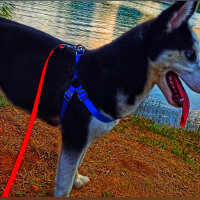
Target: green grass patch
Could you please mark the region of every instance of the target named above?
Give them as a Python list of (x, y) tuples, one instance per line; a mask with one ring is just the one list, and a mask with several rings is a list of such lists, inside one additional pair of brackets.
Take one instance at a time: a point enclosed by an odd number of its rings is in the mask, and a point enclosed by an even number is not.
[(143, 136), (139, 138), (139, 142), (143, 143), (144, 144), (149, 144), (149, 139), (150, 138), (146, 137)]
[(115, 196), (107, 192), (103, 192), (102, 195), (102, 197), (115, 197)]
[(142, 129), (148, 130), (149, 131), (157, 135), (161, 136), (161, 139), (157, 139), (144, 136), (139, 136), (139, 141), (140, 143), (152, 146), (156, 146), (166, 150), (170, 151), (174, 154), (178, 155), (180, 157), (186, 162), (192, 165), (194, 168), (199, 169), (200, 164), (198, 161), (194, 161), (195, 159), (191, 156), (200, 156), (200, 132), (199, 130), (195, 131), (191, 131), (183, 128), (176, 128), (164, 125), (156, 124), (151, 120), (136, 116), (132, 116), (129, 120)]
[(167, 148), (166, 147), (166, 142), (161, 139), (162, 140), (152, 139), (151, 139), (147, 137), (142, 136), (139, 138), (139, 142), (145, 144), (146, 144), (150, 146), (158, 146), (163, 149)]
[(183, 158), (184, 157), (187, 155), (184, 155), (183, 151), (178, 148), (178, 145), (174, 145), (171, 151), (173, 153), (177, 155), (178, 155)]
[(10, 106), (10, 103), (5, 99), (6, 98), (1, 95), (0, 96), (0, 108)]
[(120, 133), (124, 133), (124, 128), (120, 128), (119, 132), (120, 130)]

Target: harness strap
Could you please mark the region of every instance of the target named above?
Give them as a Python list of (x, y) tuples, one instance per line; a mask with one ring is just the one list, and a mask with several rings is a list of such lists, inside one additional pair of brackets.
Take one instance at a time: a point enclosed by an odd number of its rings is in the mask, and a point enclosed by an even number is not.
[[(86, 92), (83, 88), (81, 88), (77, 91), (79, 100), (82, 101), (87, 108), (93, 116), (97, 118), (98, 120), (103, 122), (106, 123), (113, 122), (111, 121), (117, 120), (117, 118), (115, 119), (111, 119), (113, 118), (107, 117), (107, 116), (100, 113), (96, 108), (88, 97), (87, 93)], [(81, 85), (80, 87), (82, 87)]]
[[(107, 115), (104, 115), (98, 111), (89, 98), (87, 93), (83, 88), (81, 84), (77, 87), (75, 88), (72, 84), (74, 83), (72, 83), (66, 92), (65, 91), (63, 103), (60, 116), (62, 122), (64, 115), (69, 103), (72, 98), (73, 94), (76, 93), (79, 100), (84, 103), (84, 104), (90, 113), (99, 120), (105, 123), (108, 123), (116, 120), (119, 118), (114, 119), (106, 116)], [(81, 52), (77, 52), (76, 55), (76, 64), (78, 63), (81, 57), (84, 52), (84, 50)], [(73, 79), (74, 82), (77, 78), (78, 80), (78, 75), (76, 71), (75, 71)]]
[(63, 120), (64, 114), (71, 99), (74, 93), (76, 93), (79, 100), (84, 103), (84, 104), (90, 113), (100, 121), (105, 122), (103, 123), (108, 123), (118, 119), (118, 118), (115, 119), (107, 117), (108, 116), (104, 115), (98, 111), (94, 105), (89, 98), (87, 93), (82, 87), (82, 85), (78, 86), (80, 87), (74, 88), (71, 84), (70, 86), (66, 92), (65, 91), (63, 103), (61, 111), (61, 120)]

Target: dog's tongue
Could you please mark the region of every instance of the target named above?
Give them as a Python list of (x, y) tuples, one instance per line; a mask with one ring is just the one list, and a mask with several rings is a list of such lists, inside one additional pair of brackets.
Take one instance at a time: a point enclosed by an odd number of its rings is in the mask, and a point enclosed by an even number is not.
[(183, 98), (184, 99), (182, 109), (182, 115), (180, 123), (180, 126), (183, 127), (185, 126), (189, 112), (190, 104), (188, 96), (185, 90), (182, 85), (182, 84), (177, 75), (175, 76), (174, 77), (174, 81), (176, 82), (177, 88), (181, 96), (181, 98)]

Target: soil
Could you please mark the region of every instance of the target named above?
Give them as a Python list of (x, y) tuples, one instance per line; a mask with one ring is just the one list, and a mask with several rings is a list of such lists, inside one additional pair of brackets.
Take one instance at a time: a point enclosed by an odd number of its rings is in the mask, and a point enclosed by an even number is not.
[[(124, 196), (145, 197), (185, 197), (187, 196), (200, 197), (200, 170), (194, 169), (190, 164), (185, 162), (182, 158), (177, 155), (173, 154), (169, 151), (155, 146), (150, 146), (139, 142), (139, 137), (141, 136), (158, 139), (162, 139), (162, 137), (135, 125), (127, 117), (121, 121), (118, 127), (109, 132), (106, 136), (94, 142), (89, 149), (79, 171), (81, 174), (86, 175), (90, 178), (90, 182), (81, 189), (72, 189), (70, 196), (81, 197), (109, 197), (113, 196), (118, 197)], [(35, 123), (29, 143), (21, 166), (9, 196), (29, 196), (33, 197), (46, 196), (53, 196), (55, 173), (61, 141), (61, 137), (59, 127), (53, 127), (37, 119)], [(15, 107), (10, 106), (0, 109), (0, 195), (2, 194), (15, 161), (26, 131), (30, 115)], [(119, 131), (122, 126), (124, 131)]]

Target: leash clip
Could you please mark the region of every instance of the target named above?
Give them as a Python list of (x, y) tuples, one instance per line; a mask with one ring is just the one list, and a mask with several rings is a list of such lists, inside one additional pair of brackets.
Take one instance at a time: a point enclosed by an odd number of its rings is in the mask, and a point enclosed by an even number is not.
[(85, 47), (80, 44), (76, 45), (75, 45), (68, 43), (62, 43), (64, 44), (60, 44), (58, 47), (57, 46), (54, 50), (66, 48), (70, 48), (76, 51), (76, 53), (81, 54), (83, 54), (85, 51)]
[(76, 45), (76, 51), (81, 54), (83, 54), (85, 51), (85, 47), (80, 44)]

